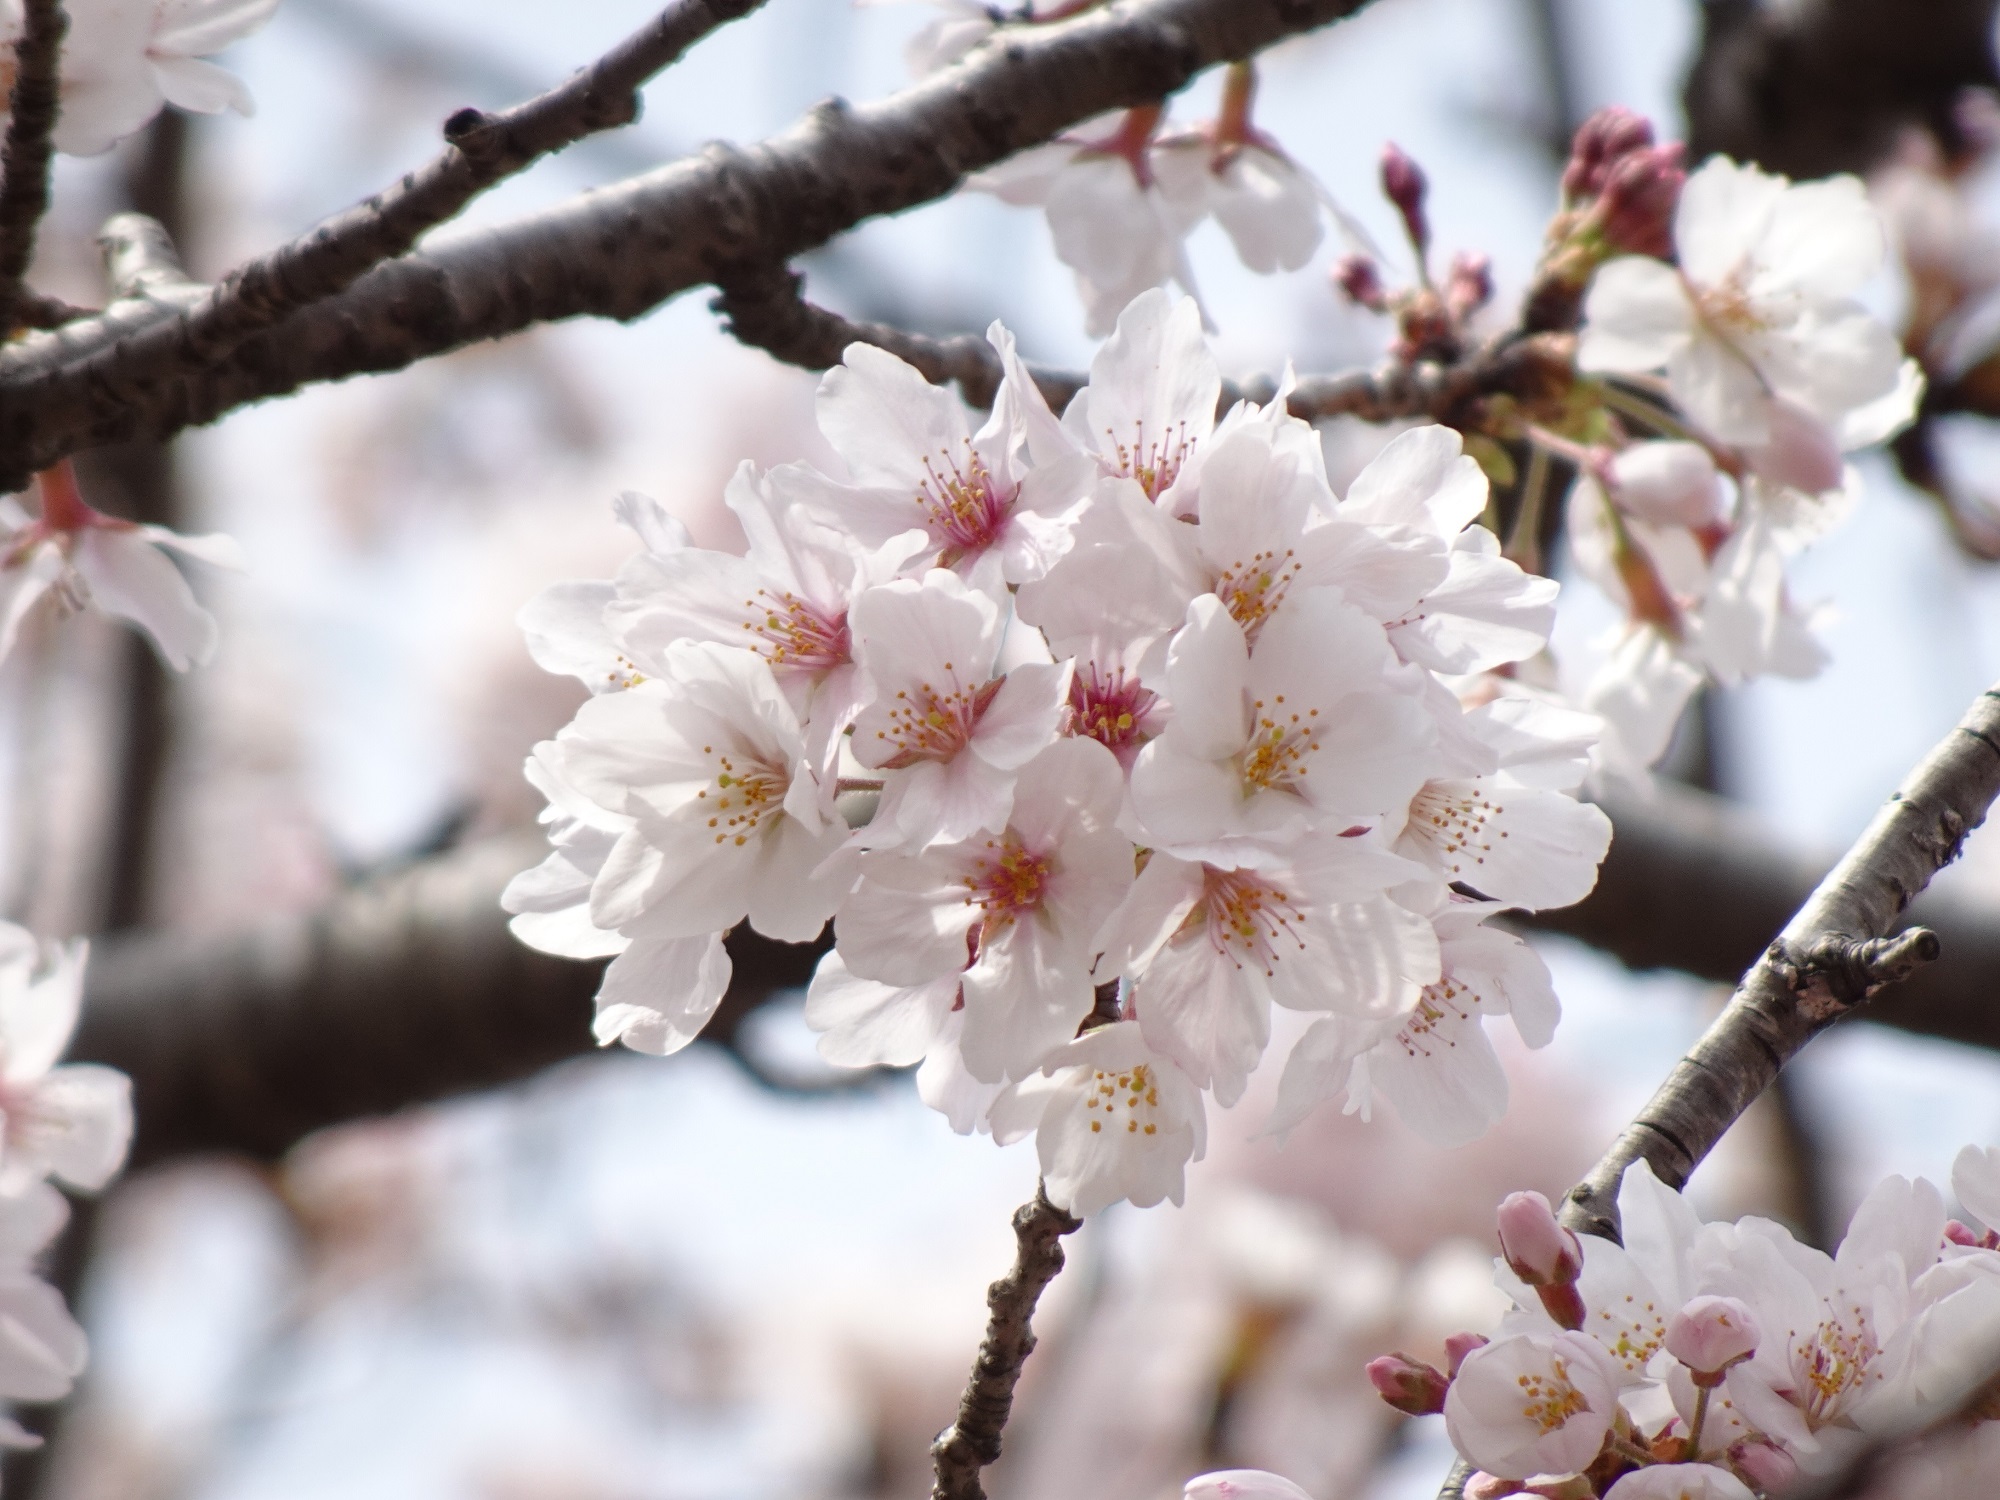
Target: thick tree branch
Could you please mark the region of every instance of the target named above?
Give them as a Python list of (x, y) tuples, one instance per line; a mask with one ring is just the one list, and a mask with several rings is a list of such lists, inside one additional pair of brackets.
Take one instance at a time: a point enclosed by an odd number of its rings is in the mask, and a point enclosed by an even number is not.
[(1887, 936), (1909, 903), (1958, 852), (1965, 834), (1981, 822), (2000, 788), (2000, 688), (1984, 694), (1943, 742), (1919, 765), (1784, 929), (1766, 957), (1751, 967), (1723, 1012), (1564, 1204), (1563, 1219), (1573, 1230), (1618, 1238), (1617, 1192), (1625, 1167), (1643, 1158), (1669, 1187), (1679, 1188), (1728, 1127), (1812, 1037), (1845, 1015), (1923, 943), (1917, 940), (1873, 950), (1868, 942)]
[(1017, 1240), (1016, 1260), (1007, 1275), (989, 1286), (989, 1323), (953, 1422), (939, 1436), (931, 1448), (936, 1471), (931, 1500), (985, 1500), (980, 1471), (999, 1459), (1004, 1430), (1024, 1365), (1036, 1342), (1030, 1322), (1041, 1293), (1065, 1264), (1061, 1237), (1078, 1229), (1082, 1222), (1052, 1204), (1039, 1186), (1034, 1200), (1017, 1210), (1012, 1220)]
[(69, 23), (59, 0), (25, 0), (22, 32), (13, 51), (15, 76), (9, 99), (9, 120), (0, 157), (0, 341), (13, 330), (23, 299), (23, 282), (33, 257), (37, 227), (48, 206), (52, 137), (60, 103), (60, 54)]
[(31, 335), (0, 355), (0, 490), (81, 447), (136, 437), (160, 437), (307, 383), (403, 367), (416, 360), (547, 321), (582, 315), (635, 318), (690, 287), (728, 279), (733, 270), (788, 260), (867, 219), (930, 201), (951, 192), (963, 178), (1105, 110), (1159, 100), (1216, 63), (1245, 58), (1283, 38), (1344, 18), (1366, 0), (1123, 0), (1060, 23), (1003, 30), (960, 62), (887, 99), (858, 107), (830, 99), (783, 135), (751, 148), (713, 145), (700, 155), (501, 226), (455, 234), (369, 270), (344, 291), (304, 308), (210, 364), (152, 366), (126, 350), (179, 339), (186, 313), (149, 305)]
[(284, 246), (243, 265), (181, 310), (75, 360), (61, 372), (64, 382), (104, 382), (108, 391), (141, 402), (161, 386), (214, 366), (249, 337), (277, 325), (293, 312), (340, 293), (371, 268), (410, 250), (422, 234), (456, 216), (473, 198), (538, 159), (594, 133), (629, 123), (639, 115), (639, 87), (716, 28), (753, 10), (763, 0), (676, 0), (652, 21), (555, 89), (495, 115), (466, 107), (445, 121), (446, 150), (426, 165)]

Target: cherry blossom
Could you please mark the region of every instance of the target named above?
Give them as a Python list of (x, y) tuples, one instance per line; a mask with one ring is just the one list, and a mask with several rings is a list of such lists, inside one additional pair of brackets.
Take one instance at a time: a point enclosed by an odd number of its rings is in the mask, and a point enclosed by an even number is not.
[(132, 1130), (129, 1079), (114, 1069), (92, 1064), (58, 1064), (80, 1014), (87, 946), (80, 941), (41, 947), (23, 929), (0, 922), (0, 1197), (14, 1197), (51, 1174), (74, 1187), (91, 1190), (101, 1187), (122, 1167)]
[[(1004, 829), (957, 843), (931, 845), (922, 852), (874, 851), (857, 860), (858, 882), (836, 917), (838, 954), (846, 973), (904, 988), (955, 978), (965, 1011), (958, 1047), (972, 1076), (989, 1083), (1028, 1075), (1050, 1049), (1069, 1040), (1092, 1009), (1097, 932), (1132, 881), (1132, 844), (1114, 827), (1121, 801), (1120, 770), (1110, 753), (1087, 739), (1065, 739), (1048, 747), (1025, 769)], [(812, 1015), (830, 1020), (839, 971), (821, 983), (822, 1002)]]
[[(199, 113), (216, 113), (226, 108), (249, 115), (255, 104), (241, 80), (205, 59), (260, 29), (276, 10), (278, 0), (82, 0), (66, 6), (70, 24), (62, 49), (60, 69), (61, 104), (53, 138), (57, 150), (77, 156), (97, 155), (144, 126), (167, 104)], [(13, 72), (11, 52), (23, 28), (19, 0), (11, 0), (0, 8), (0, 44), (11, 53), (0, 67), (10, 80)]]
[(1454, 1378), (1445, 1403), (1445, 1419), (1454, 1447), (1479, 1469), (1505, 1479), (1524, 1480), (1537, 1475), (1560, 1476), (1579, 1472), (1593, 1461), (1609, 1436), (1616, 1407), (1617, 1373), (1598, 1342), (1578, 1333), (1558, 1332), (1551, 1335), (1525, 1335), (1497, 1341), (1469, 1353)]
[(1006, 671), (999, 664), (1008, 625), (1000, 605), (943, 569), (932, 569), (921, 580), (901, 579), (867, 590), (856, 599), (850, 618), (855, 655), (868, 676), (868, 694), (855, 719), (851, 751), (862, 766), (886, 772), (882, 800), (867, 834), (869, 843), (907, 842), (916, 845), (955, 841), (1003, 826), (1016, 779), (1024, 765), (1059, 735), (1070, 696), (1070, 668), (1047, 662), (1023, 662)]
[(221, 535), (185, 536), (160, 526), (135, 523), (101, 513), (84, 502), (66, 462), (42, 473), (36, 480), (41, 502), (40, 516), (30, 516), (11, 499), (0, 498), (0, 657), (10, 651), (28, 611), (48, 593), (75, 607), (91, 605), (135, 623), (150, 636), (162, 657), (178, 671), (209, 661), (217, 648), (219, 632), (214, 618), (198, 604), (181, 573), (164, 555), (168, 549), (226, 569), (242, 567), (242, 555), (234, 540)]
[[(87, 1343), (84, 1333), (69, 1312), (60, 1293), (34, 1273), (36, 1260), (61, 1230), (69, 1215), (63, 1196), (47, 1184), (38, 1183), (0, 1197), (0, 1401), (48, 1401), (67, 1395), (87, 1361)], [(41, 1441), (10, 1420), (0, 1417), (0, 1446), (33, 1446)]]
[(1082, 1218), (1122, 1199), (1144, 1208), (1164, 1200), (1183, 1202), (1185, 1164), (1202, 1156), (1206, 1142), (1206, 1124), (1201, 1092), (1176, 1064), (1147, 1045), (1136, 1022), (1124, 1019), (1091, 1030), (1048, 1055), (1039, 1074), (1008, 1086), (993, 1103), (989, 1116), (995, 1140), (1004, 1145), (1034, 1132), (1046, 1190), (1051, 1202)]
[(1785, 400), (1798, 415), (1837, 428), (1847, 414), (1898, 391), (1904, 359), (1891, 333), (1851, 299), (1887, 253), (1884, 231), (1857, 178), (1839, 177), (1803, 184), (1716, 156), (1687, 178), (1673, 225), (1678, 269), (1648, 256), (1624, 256), (1600, 268), (1590, 290), (1578, 362), (1586, 370), (1638, 373), (1664, 368), (1676, 403), (1714, 438), (1754, 446), (1772, 438), (1772, 402)]
[(1605, 1500), (1756, 1500), (1753, 1492), (1744, 1482), (1726, 1469), (1706, 1464), (1660, 1464), (1634, 1471), (1619, 1478), (1605, 1493)]
[(1274, 1473), (1251, 1469), (1235, 1469), (1202, 1474), (1189, 1479), (1184, 1487), (1184, 1500), (1312, 1500), (1305, 1490), (1292, 1481)]

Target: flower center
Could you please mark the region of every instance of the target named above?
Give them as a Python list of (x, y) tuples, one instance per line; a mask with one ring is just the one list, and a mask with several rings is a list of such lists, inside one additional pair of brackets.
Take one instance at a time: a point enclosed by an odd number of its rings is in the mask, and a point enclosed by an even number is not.
[(1177, 423), (1163, 436), (1148, 441), (1143, 420), (1135, 423), (1133, 441), (1128, 445), (1107, 428), (1119, 475), (1135, 480), (1150, 500), (1157, 501), (1162, 493), (1172, 487), (1198, 440), (1188, 435), (1185, 422)]
[(1304, 715), (1287, 708), (1285, 695), (1277, 694), (1268, 706), (1262, 699), (1252, 701), (1254, 729), (1249, 742), (1239, 759), (1245, 791), (1296, 790), (1310, 770), (1310, 760), (1320, 747), (1317, 737), (1319, 709), (1308, 709)]
[(1247, 641), (1253, 645), (1261, 625), (1282, 602), (1290, 585), (1303, 569), (1290, 548), (1281, 555), (1274, 551), (1259, 552), (1246, 561), (1235, 562), (1221, 572), (1215, 581), (1214, 590), (1234, 620), (1243, 627)]
[(1747, 335), (1764, 331), (1770, 324), (1750, 298), (1745, 283), (1745, 272), (1739, 269), (1722, 282), (1708, 287), (1688, 287), (1701, 317), (1716, 331), (1725, 335)]
[(1552, 1358), (1549, 1372), (1527, 1372), (1516, 1378), (1523, 1398), (1522, 1416), (1537, 1426), (1539, 1433), (1544, 1436), (1559, 1429), (1575, 1416), (1591, 1410), (1589, 1402), (1567, 1377), (1567, 1360), (1559, 1357)]
[(994, 933), (1012, 924), (1019, 914), (1040, 907), (1051, 874), (1048, 860), (1027, 851), (1011, 834), (1000, 841), (988, 840), (986, 847), (990, 852), (980, 858), (962, 882), (967, 890), (966, 903), (981, 908), (980, 937), (982, 944)]
[(1274, 974), (1282, 945), (1303, 951), (1306, 945), (1301, 934), (1302, 914), (1285, 892), (1261, 880), (1251, 871), (1204, 868), (1204, 895), (1183, 926), (1184, 932), (1201, 923), (1215, 949), (1241, 970), (1248, 964), (1260, 967), (1267, 976)]
[(712, 784), (697, 791), (697, 800), (708, 807), (707, 827), (715, 831), (714, 842), (719, 845), (729, 842), (741, 847), (769, 813), (780, 810), (789, 788), (789, 777), (779, 770), (756, 761), (704, 746), (703, 754), (714, 758), (715, 772)]
[[(1794, 1367), (1805, 1387), (1805, 1416), (1814, 1429), (1835, 1418), (1841, 1399), (1870, 1378), (1872, 1362), (1879, 1351), (1866, 1311), (1858, 1305), (1849, 1308), (1851, 1325), (1836, 1315), (1820, 1323), (1802, 1344), (1794, 1344)], [(1872, 1378), (1879, 1381), (1883, 1373), (1875, 1371)]]
[(967, 556), (980, 553), (993, 544), (1009, 517), (1015, 494), (1013, 490), (1002, 491), (980, 456), (967, 445), (964, 467), (947, 452), (940, 452), (937, 461), (925, 458), (926, 480), (918, 492), (928, 531), (941, 548), (940, 565), (951, 568)]
[(639, 685), (648, 679), (632, 659), (621, 653), (615, 653), (613, 669), (606, 674), (606, 681), (614, 688), (622, 691)]
[[(971, 689), (959, 685), (943, 692), (924, 682), (913, 692), (900, 689), (888, 711), (889, 728), (877, 731), (877, 738), (892, 747), (889, 757), (877, 763), (884, 769), (902, 769), (925, 760), (943, 761), (951, 759), (969, 743), (978, 722), (1001, 684), (998, 678)], [(953, 663), (946, 662), (945, 671), (953, 671)]]
[(1134, 747), (1139, 740), (1151, 737), (1145, 723), (1158, 697), (1119, 668), (1101, 675), (1095, 664), (1082, 664), (1071, 679), (1068, 734), (1094, 739), (1115, 752)]
[(747, 616), (743, 627), (758, 639), (752, 647), (776, 669), (791, 669), (815, 673), (830, 671), (851, 661), (851, 643), (845, 612), (826, 615), (792, 593), (764, 591), (744, 603)]
[[(1114, 1132), (1151, 1136), (1157, 1134), (1158, 1085), (1148, 1064), (1141, 1064), (1116, 1073), (1095, 1069), (1089, 1086), (1085, 1105), (1092, 1133), (1101, 1133), (1108, 1124)], [(1102, 1118), (1096, 1117), (1096, 1111), (1102, 1111)]]
[[(1495, 847), (1487, 824), (1504, 813), (1504, 806), (1494, 802), (1474, 784), (1457, 783), (1456, 788), (1430, 781), (1418, 793), (1411, 807), (1409, 827), (1434, 853), (1443, 869), (1454, 879), (1468, 879), (1476, 886), (1473, 874)], [(1496, 833), (1501, 840), (1508, 836), (1504, 828)]]
[(1448, 976), (1426, 987), (1394, 1040), (1406, 1055), (1414, 1059), (1432, 1057), (1439, 1046), (1448, 1050), (1456, 1048), (1457, 1038), (1444, 1035), (1444, 1028), (1452, 1022), (1465, 1020), (1471, 1012), (1471, 1005), (1460, 1003), (1467, 992)]

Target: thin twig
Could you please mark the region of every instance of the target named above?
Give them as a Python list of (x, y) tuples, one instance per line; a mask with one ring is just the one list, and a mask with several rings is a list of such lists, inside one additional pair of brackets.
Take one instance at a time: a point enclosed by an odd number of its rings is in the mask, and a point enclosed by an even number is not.
[(308, 233), (232, 271), (179, 318), (125, 339), (113, 377), (121, 390), (132, 394), (219, 363), (251, 336), (273, 327), (295, 311), (343, 292), (370, 269), (411, 249), (423, 234), (457, 215), (473, 198), (542, 157), (592, 134), (633, 122), (640, 112), (639, 88), (712, 31), (760, 6), (764, 0), (676, 0), (646, 25), (554, 89), (497, 114), (463, 108), (444, 121), (445, 151), (380, 193), (322, 222)]
[(1065, 1263), (1060, 1238), (1080, 1227), (1080, 1221), (1052, 1204), (1039, 1186), (1035, 1199), (1015, 1212), (1013, 1223), (1018, 1245), (1014, 1265), (1006, 1276), (992, 1284), (988, 1291), (989, 1324), (953, 1423), (941, 1433), (931, 1449), (936, 1469), (932, 1500), (985, 1500), (980, 1471), (1000, 1457), (1002, 1436), (1025, 1361), (1036, 1344), (1030, 1321), (1041, 1293)]
[(59, 0), (25, 0), (22, 32), (14, 50), (15, 79), (9, 98), (10, 117), (0, 158), (0, 239), (0, 341), (12, 332), (23, 295), (23, 282), (33, 257), (38, 225), (48, 206), (52, 138), (60, 103), (59, 67), (62, 43), (69, 23)]

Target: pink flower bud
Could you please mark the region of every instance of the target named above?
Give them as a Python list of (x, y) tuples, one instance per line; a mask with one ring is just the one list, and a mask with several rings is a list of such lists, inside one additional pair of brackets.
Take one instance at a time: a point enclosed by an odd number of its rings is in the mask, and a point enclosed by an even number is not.
[(1665, 1349), (1691, 1371), (1698, 1386), (1712, 1387), (1719, 1384), (1726, 1369), (1754, 1354), (1762, 1333), (1752, 1309), (1737, 1299), (1705, 1294), (1694, 1298), (1670, 1318), (1665, 1333)]
[(1448, 1370), (1454, 1378), (1467, 1355), (1491, 1341), (1485, 1336), (1467, 1332), (1460, 1332), (1447, 1337), (1444, 1347), (1448, 1358)]
[(1943, 1235), (1945, 1243), (1971, 1248), (1981, 1247), (1981, 1238), (1971, 1228), (1960, 1221), (1954, 1219), (1947, 1222)]
[(1434, 1367), (1401, 1354), (1391, 1354), (1372, 1359), (1366, 1366), (1368, 1377), (1384, 1401), (1395, 1409), (1414, 1416), (1432, 1415), (1443, 1411), (1450, 1379)]
[(1577, 129), (1562, 180), (1563, 195), (1570, 204), (1594, 197), (1601, 193), (1608, 168), (1626, 155), (1653, 145), (1653, 130), (1647, 119), (1621, 106), (1611, 106), (1595, 112)]
[(1332, 269), (1331, 278), (1335, 287), (1353, 303), (1377, 312), (1386, 310), (1387, 298), (1378, 267), (1372, 259), (1366, 256), (1354, 254), (1343, 257)]
[(1546, 1312), (1558, 1326), (1570, 1331), (1581, 1330), (1586, 1320), (1586, 1309), (1574, 1282), (1536, 1287), (1536, 1292)]
[(1462, 252), (1454, 257), (1445, 291), (1446, 307), (1453, 319), (1461, 322), (1490, 301), (1494, 291), (1490, 257), (1480, 252)]
[(1753, 469), (1767, 481), (1814, 495), (1840, 487), (1844, 477), (1843, 459), (1837, 436), (1825, 422), (1786, 399), (1774, 398), (1767, 403), (1769, 435), (1766, 442), (1748, 453)]
[(1311, 1500), (1310, 1496), (1295, 1482), (1271, 1472), (1252, 1469), (1238, 1469), (1212, 1472), (1191, 1478), (1184, 1487), (1184, 1500)]
[(1727, 1453), (1729, 1465), (1756, 1490), (1766, 1493), (1779, 1493), (1790, 1485), (1797, 1476), (1798, 1466), (1788, 1453), (1766, 1440), (1759, 1438), (1744, 1438), (1731, 1445)]
[(1627, 513), (1657, 524), (1697, 529), (1721, 520), (1725, 496), (1712, 458), (1698, 443), (1676, 440), (1637, 442), (1611, 459), (1609, 474), (1617, 503)]
[(1503, 1478), (1477, 1470), (1468, 1480), (1464, 1489), (1465, 1500), (1503, 1500), (1507, 1497), (1525, 1493), (1522, 1481)]
[(1381, 180), (1384, 193), (1397, 208), (1403, 219), (1408, 237), (1420, 258), (1428, 251), (1430, 232), (1424, 209), (1428, 181), (1417, 163), (1392, 142), (1385, 146), (1381, 161)]
[(1547, 1199), (1537, 1191), (1511, 1193), (1499, 1206), (1496, 1218), (1502, 1256), (1516, 1275), (1531, 1287), (1561, 1286), (1573, 1283), (1582, 1270), (1582, 1248), (1576, 1236), (1558, 1223)]
[(1672, 143), (1629, 154), (1609, 169), (1599, 201), (1597, 215), (1605, 239), (1619, 250), (1666, 259), (1674, 255), (1672, 224), (1686, 178), (1681, 144)]

